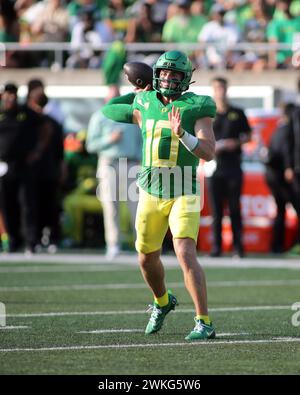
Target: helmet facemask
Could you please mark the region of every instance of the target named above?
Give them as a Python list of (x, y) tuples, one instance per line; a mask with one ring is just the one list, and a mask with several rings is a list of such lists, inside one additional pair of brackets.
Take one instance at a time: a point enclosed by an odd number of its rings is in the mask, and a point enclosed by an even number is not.
[[(169, 96), (176, 95), (180, 94), (185, 91), (188, 90), (190, 83), (192, 75), (192, 66), (191, 62), (186, 55), (181, 52), (177, 51), (170, 51), (163, 54), (158, 60), (155, 65), (153, 69), (153, 88), (164, 96)], [(178, 72), (182, 74), (182, 80), (176, 80), (172, 79), (168, 80), (169, 84), (168, 88), (161, 87), (161, 81), (167, 81), (163, 78), (160, 78), (160, 74), (161, 70), (167, 70), (174, 71)], [(175, 83), (177, 85), (174, 87), (170, 85)]]

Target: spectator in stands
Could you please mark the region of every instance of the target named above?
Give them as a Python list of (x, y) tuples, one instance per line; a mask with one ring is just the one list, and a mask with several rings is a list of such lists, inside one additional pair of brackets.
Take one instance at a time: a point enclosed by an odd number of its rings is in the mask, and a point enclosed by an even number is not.
[(193, 0), (191, 3), (190, 10), (192, 15), (204, 15), (205, 17), (209, 14), (208, 7), (208, 2), (204, 0)]
[(79, 22), (81, 18), (81, 15), (84, 10), (92, 12), (95, 20), (99, 20), (102, 16), (103, 12), (106, 12), (106, 8), (107, 6), (108, 0), (71, 0), (68, 5), (67, 8), (69, 14), (70, 32), (78, 21)]
[[(267, 154), (264, 160), (266, 167), (266, 180), (274, 198), (277, 208), (277, 213), (274, 223), (271, 250), (274, 253), (284, 253), (285, 216), (286, 210), (286, 204), (290, 202), (293, 205), (300, 220), (300, 199), (295, 192), (293, 185), (293, 159), (291, 154), (289, 145), (291, 130), (291, 119), (295, 107), (292, 103), (282, 104), (282, 113), (278, 127), (272, 136), (268, 148)], [(300, 243), (300, 228), (299, 230), (298, 242)]]
[(32, 34), (36, 37), (35, 41), (50, 42), (63, 42), (68, 41), (68, 35), (69, 25), (68, 14), (67, 10), (63, 7), (62, 0), (47, 0), (43, 9), (38, 13), (36, 18), (31, 25), (31, 30)]
[[(100, 196), (103, 211), (106, 247), (107, 249), (106, 256), (109, 261), (119, 254), (121, 246), (120, 217), (120, 193), (127, 198), (127, 204), (129, 209), (132, 229), (135, 233), (135, 220), (137, 205), (137, 201), (134, 201), (128, 196), (127, 189), (121, 190), (127, 187), (128, 172), (133, 168), (138, 165), (141, 157), (142, 146), (140, 129), (135, 125), (115, 122), (105, 117), (101, 111), (97, 111), (91, 118), (88, 128), (88, 133), (86, 145), (88, 152), (98, 154), (98, 171)], [(112, 85), (106, 98), (107, 101), (119, 95), (118, 87)], [(126, 159), (127, 167), (120, 167), (120, 158)]]
[[(273, 20), (269, 24), (267, 28), (267, 36), (269, 43), (274, 44), (278, 43), (289, 44), (295, 44), (299, 45), (300, 23), (300, 16), (293, 17), (290, 12), (290, 8), (291, 0), (279, 0), (276, 4), (276, 9)], [(273, 50), (269, 51), (268, 65), (270, 69), (285, 69), (291, 66), (291, 59), (293, 54), (292, 49), (281, 49), (277, 51)]]
[(15, 4), (15, 8), (19, 18), (20, 26), (20, 42), (27, 43), (34, 42), (35, 38), (31, 31), (31, 26), (36, 20), (38, 14), (44, 9), (45, 5), (44, 1), (30, 0), (17, 0)]
[[(243, 21), (242, 32), (243, 37), (243, 41), (251, 43), (266, 43), (266, 29), (270, 19), (269, 11), (264, 0), (252, 0), (249, 6), (249, 18)], [(234, 70), (239, 71), (253, 69), (251, 70), (260, 71), (266, 69), (268, 64), (268, 55), (267, 51), (260, 51), (246, 50), (240, 57), (234, 66)]]
[[(43, 110), (47, 103), (48, 99), (44, 91), (44, 87), (33, 83), (37, 80), (33, 80), (28, 82), (28, 89), (27, 104), (29, 108), (41, 115), (44, 119), (44, 135), (47, 140), (43, 155), (38, 162), (37, 178), (38, 208), (38, 240), (47, 248), (49, 252), (55, 252), (60, 238), (60, 225), (59, 216), (61, 204), (59, 200), (61, 196), (60, 188), (62, 180), (64, 165), (63, 161), (64, 157), (63, 134), (62, 125), (57, 122), (54, 118), (43, 114)], [(48, 133), (45, 135), (45, 126), (47, 126)]]
[(130, 23), (128, 27), (127, 36), (127, 42), (153, 42), (157, 41), (157, 37), (154, 32), (154, 24), (151, 18), (150, 12), (151, 10), (149, 4), (140, 4), (139, 12), (133, 15)]
[(222, 2), (226, 10), (225, 20), (229, 22), (233, 22), (237, 24), (239, 31), (243, 34), (246, 25), (249, 20), (253, 20), (256, 14), (255, 9), (260, 6), (264, 8), (265, 11), (269, 18), (271, 18), (273, 14), (273, 7), (268, 4), (266, 0), (246, 0), (248, 1), (240, 0), (236, 0), (231, 3), (235, 3), (234, 6), (228, 7), (229, 2), (226, 0)]
[(13, 42), (19, 42), (19, 25), (17, 15), (12, 2), (5, 0), (0, 0), (0, 42), (4, 43)]
[(67, 59), (67, 67), (72, 68), (99, 68), (101, 64), (101, 57), (91, 48), (82, 48), (82, 44), (99, 45), (106, 43), (111, 43), (114, 39), (113, 32), (107, 24), (102, 21), (95, 21), (92, 11), (87, 11), (83, 10), (80, 21), (76, 23), (72, 31), (71, 42), (72, 46), (76, 52), (75, 52)]
[(216, 168), (214, 173), (209, 179), (209, 185), (210, 199), (213, 215), (213, 241), (212, 245), (211, 256), (218, 257), (222, 254), (222, 223), (224, 203), (228, 203), (232, 229), (234, 254), (240, 257), (244, 257), (244, 250), (242, 240), (242, 222), (240, 208), (240, 199), (243, 177), (241, 166), (241, 146), (250, 140), (250, 134), (251, 130), (248, 122), (243, 110), (233, 106), (229, 102), (227, 96), (227, 80), (219, 77), (213, 79), (212, 84), (215, 100), (217, 108), (217, 112), (213, 126), (216, 140)]
[[(133, 16), (133, 20), (131, 24), (130, 28), (128, 32), (128, 42), (142, 41), (160, 42), (163, 28), (165, 22), (167, 18), (167, 14), (168, 8), (171, 2), (168, 0), (137, 0), (130, 9)], [(143, 31), (143, 38), (139, 40), (139, 34)]]
[[(20, 28), (16, 12), (14, 9), (12, 2), (5, 0), (0, 0), (0, 43), (19, 42)], [(19, 56), (17, 52), (13, 51), (6, 51), (5, 56), (5, 67), (19, 67)]]
[(44, 8), (45, 4), (43, 1), (33, 0), (16, 0), (15, 4), (15, 8), (20, 19), (30, 25), (35, 21), (37, 16), (42, 9)]
[(162, 37), (162, 41), (167, 42), (190, 43), (196, 43), (198, 39), (198, 36), (203, 26), (207, 22), (207, 18), (203, 14), (193, 15), (191, 13), (191, 0), (176, 0), (172, 3), (177, 7), (176, 15), (166, 21), (163, 27)]
[(103, 10), (102, 15), (103, 20), (109, 25), (114, 33), (115, 39), (120, 40), (127, 41), (127, 33), (130, 21), (131, 21), (131, 16), (129, 10), (126, 6), (126, 0), (109, 0), (106, 9)]
[(225, 22), (224, 17), (226, 11), (224, 7), (216, 3), (211, 10), (211, 21), (204, 25), (198, 37), (198, 42), (206, 44), (210, 44), (205, 51), (205, 56), (203, 56), (203, 51), (200, 51), (196, 60), (199, 66), (202, 66), (214, 69), (215, 68), (231, 68), (239, 56), (230, 49), (227, 49), (228, 46), (233, 46), (239, 41), (239, 32), (236, 25), (231, 23)]

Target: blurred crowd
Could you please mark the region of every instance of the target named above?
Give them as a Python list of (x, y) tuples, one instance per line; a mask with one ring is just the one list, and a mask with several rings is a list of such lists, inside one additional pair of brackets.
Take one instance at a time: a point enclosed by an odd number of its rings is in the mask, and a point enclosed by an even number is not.
[[(281, 69), (292, 68), (292, 49), (268, 50), (262, 48), (258, 49), (236, 50), (235, 45), (241, 42), (254, 44), (273, 43), (288, 44), (297, 51), (300, 43), (300, 0), (125, 0), (0, 0), (0, 42), (6, 43), (17, 42), (21, 44), (34, 43), (48, 43), (71, 42), (72, 50), (66, 53), (63, 60), (64, 66), (70, 68), (98, 68), (102, 66), (105, 56), (104, 51), (95, 51), (89, 48), (82, 48), (82, 44), (87, 43), (95, 45), (117, 42), (122, 43), (201, 43), (206, 45), (205, 50), (190, 51), (190, 56), (196, 68), (247, 70)], [(54, 61), (52, 53), (8, 51), (6, 62), (7, 67), (52, 66)], [(151, 62), (151, 57), (147, 51), (138, 55)]]

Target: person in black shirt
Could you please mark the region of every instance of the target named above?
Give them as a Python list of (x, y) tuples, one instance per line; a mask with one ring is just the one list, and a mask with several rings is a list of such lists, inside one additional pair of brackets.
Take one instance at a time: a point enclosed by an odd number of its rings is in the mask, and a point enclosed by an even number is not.
[(36, 200), (36, 162), (40, 157), (42, 152), (37, 138), (39, 128), (43, 126), (40, 117), (26, 106), (19, 106), (17, 102), (17, 87), (13, 84), (6, 84), (1, 96), (0, 117), (0, 160), (7, 164), (7, 172), (0, 178), (1, 204), (4, 222), (9, 238), (9, 251), (14, 252), (22, 245), (21, 228), (21, 213), (24, 219), (23, 234), (27, 250), (33, 252), (37, 242), (37, 223)]
[[(48, 99), (44, 91), (44, 85), (38, 84), (38, 80), (31, 80), (28, 84), (27, 106), (40, 115), (44, 121), (44, 125), (41, 137), (44, 143), (44, 151), (42, 156), (38, 161), (37, 181), (38, 197), (38, 237), (44, 246), (48, 247), (48, 252), (55, 252), (60, 236), (60, 225), (59, 216), (61, 204), (59, 200), (60, 196), (60, 188), (63, 170), (64, 148), (64, 138), (62, 125), (56, 121), (53, 117), (43, 114), (43, 110), (47, 103)], [(37, 82), (33, 85), (31, 81)]]
[(213, 126), (216, 140), (216, 168), (209, 180), (209, 188), (213, 217), (213, 240), (211, 256), (216, 257), (222, 255), (222, 220), (225, 200), (228, 202), (230, 216), (233, 235), (233, 245), (235, 253), (240, 257), (244, 257), (244, 251), (242, 241), (242, 224), (240, 208), (240, 199), (243, 177), (241, 166), (241, 146), (250, 140), (250, 134), (251, 130), (243, 110), (233, 106), (228, 102), (227, 95), (227, 80), (220, 78), (216, 78), (212, 80), (212, 85), (217, 108), (217, 112)]
[[(289, 155), (291, 159), (291, 167), (290, 172), (286, 174), (286, 178), (291, 184), (294, 192), (296, 196), (297, 202), (300, 202), (300, 107), (299, 105), (294, 108), (291, 120), (291, 128), (288, 141), (289, 145)], [(291, 254), (300, 255), (300, 219), (298, 214), (298, 229), (297, 238), (293, 247), (290, 252)], [(298, 90), (300, 94), (300, 78), (298, 84)]]
[[(300, 198), (297, 198), (297, 194), (293, 185), (293, 158), (290, 153), (290, 148), (289, 143), (291, 140), (291, 118), (295, 107), (292, 103), (288, 103), (282, 106), (282, 115), (280, 121), (279, 126), (272, 136), (269, 145), (266, 157), (264, 161), (266, 166), (266, 180), (269, 187), (275, 200), (277, 208), (277, 214), (274, 223), (273, 235), (271, 249), (272, 253), (280, 253), (284, 252), (284, 241), (285, 219), (286, 203), (291, 202), (300, 220)], [(299, 228), (297, 240), (300, 244), (300, 228)]]

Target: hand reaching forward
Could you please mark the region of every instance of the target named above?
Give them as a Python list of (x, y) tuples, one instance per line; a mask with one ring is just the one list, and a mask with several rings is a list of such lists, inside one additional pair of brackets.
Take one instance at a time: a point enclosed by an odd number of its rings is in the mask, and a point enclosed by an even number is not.
[(180, 109), (173, 106), (171, 112), (168, 113), (168, 117), (170, 122), (172, 132), (178, 137), (182, 137), (180, 136), (184, 133), (183, 132), (181, 125)]

